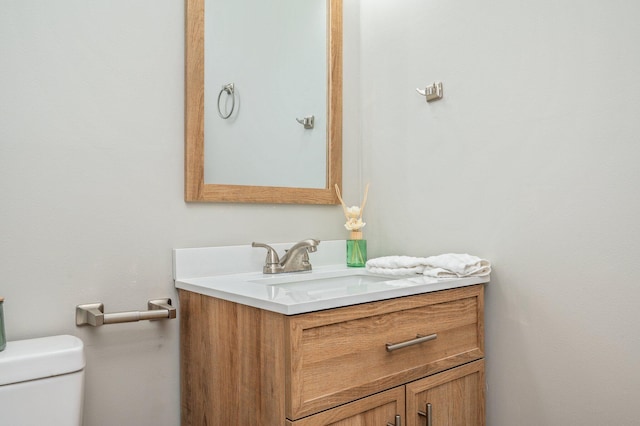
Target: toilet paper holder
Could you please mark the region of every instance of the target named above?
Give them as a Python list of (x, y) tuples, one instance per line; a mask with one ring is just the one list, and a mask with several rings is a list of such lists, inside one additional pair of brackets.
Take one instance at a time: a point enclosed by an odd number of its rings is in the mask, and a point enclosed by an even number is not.
[(171, 299), (166, 298), (162, 299), (148, 300), (148, 311), (133, 311), (110, 313), (104, 313), (104, 303), (98, 303), (76, 305), (76, 325), (81, 326), (90, 325), (95, 327), (110, 324), (141, 321), (142, 320), (151, 320), (172, 319), (176, 318), (176, 308), (172, 306)]

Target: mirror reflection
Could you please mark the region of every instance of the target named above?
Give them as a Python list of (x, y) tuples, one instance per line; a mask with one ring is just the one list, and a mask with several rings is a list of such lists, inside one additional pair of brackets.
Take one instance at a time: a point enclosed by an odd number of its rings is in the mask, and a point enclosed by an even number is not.
[(325, 0), (284, 0), (272, 1), (250, 0), (205, 0), (205, 153), (215, 153), (205, 156), (205, 183), (321, 188), (326, 186), (327, 68), (327, 9)]

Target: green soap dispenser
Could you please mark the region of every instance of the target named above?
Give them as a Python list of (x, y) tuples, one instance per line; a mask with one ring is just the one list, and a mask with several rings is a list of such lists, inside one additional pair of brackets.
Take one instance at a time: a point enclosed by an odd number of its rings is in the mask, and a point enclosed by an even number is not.
[(365, 267), (367, 260), (367, 240), (362, 238), (362, 231), (352, 231), (350, 234), (350, 239), (347, 240), (347, 245), (346, 249), (347, 253), (347, 267)]

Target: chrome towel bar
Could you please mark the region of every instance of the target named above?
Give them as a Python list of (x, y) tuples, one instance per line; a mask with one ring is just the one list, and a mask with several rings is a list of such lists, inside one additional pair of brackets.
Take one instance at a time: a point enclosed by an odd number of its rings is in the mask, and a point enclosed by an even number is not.
[(76, 326), (90, 325), (95, 327), (110, 324), (141, 321), (142, 320), (150, 320), (171, 319), (176, 318), (176, 308), (172, 306), (171, 299), (167, 298), (163, 299), (148, 300), (148, 311), (134, 311), (111, 313), (104, 313), (104, 305), (101, 303), (97, 303), (77, 305), (76, 310)]

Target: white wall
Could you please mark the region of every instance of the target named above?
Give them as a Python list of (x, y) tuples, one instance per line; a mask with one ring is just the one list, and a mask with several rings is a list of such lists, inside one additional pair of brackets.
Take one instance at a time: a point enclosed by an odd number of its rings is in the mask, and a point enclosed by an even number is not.
[[(371, 181), (365, 228), (372, 256), (395, 253), (418, 254), (463, 251), (488, 257), (496, 267), (487, 293), (488, 425), (634, 425), (640, 391), (638, 304), (639, 202), (634, 186), (640, 181), (638, 137), (640, 101), (638, 5), (621, 1), (459, 2), (367, 0), (361, 3), (345, 0), (345, 196), (355, 205), (364, 181)], [(143, 424), (176, 425), (179, 417), (177, 321), (77, 329), (74, 324), (74, 305), (102, 300), (109, 311), (143, 309), (147, 299), (175, 295), (171, 278), (171, 248), (295, 240), (311, 236), (327, 239), (344, 238), (340, 207), (215, 204), (186, 204), (182, 201), (184, 12), (182, 1), (150, 0), (100, 2), (28, 0), (0, 0), (0, 295), (4, 296), (9, 340), (61, 333), (78, 334), (88, 346), (86, 425)], [(445, 99), (428, 105), (413, 90), (437, 79), (445, 83)], [(358, 171), (360, 143), (364, 148), (362, 179)]]
[[(142, 310), (150, 298), (175, 297), (171, 268), (171, 248), (301, 240), (310, 237), (329, 239), (346, 238), (340, 206), (291, 206), (219, 204), (187, 204), (183, 202), (184, 6), (181, 0), (115, 0), (104, 2), (77, 0), (0, 0), (0, 295), (5, 297), (5, 323), (9, 341), (54, 334), (72, 334), (83, 338), (87, 350), (85, 425), (179, 425), (178, 322), (146, 322), (80, 329), (75, 326), (75, 305), (103, 301), (107, 311)], [(357, 54), (345, 59), (345, 113), (354, 119), (345, 123), (345, 161), (357, 157), (357, 145), (347, 142), (358, 137), (358, 89), (354, 64)], [(346, 36), (346, 52), (358, 51), (357, 7), (346, 5), (346, 17), (357, 25), (352, 36)], [(345, 169), (345, 197), (356, 196), (357, 168)]]
[[(361, 2), (361, 91), (365, 176), (372, 183), (367, 230), (371, 255), (400, 254), (426, 255), (450, 251), (474, 253), (492, 260), (495, 270), (487, 290), (486, 319), (488, 374), (488, 425), (629, 425), (638, 423), (640, 388), (640, 326), (638, 277), (640, 273), (640, 198), (637, 187), (640, 182), (640, 48), (639, 3), (628, 1), (499, 1), (369, 0)], [(436, 80), (443, 80), (445, 99), (428, 105), (414, 90)]]

